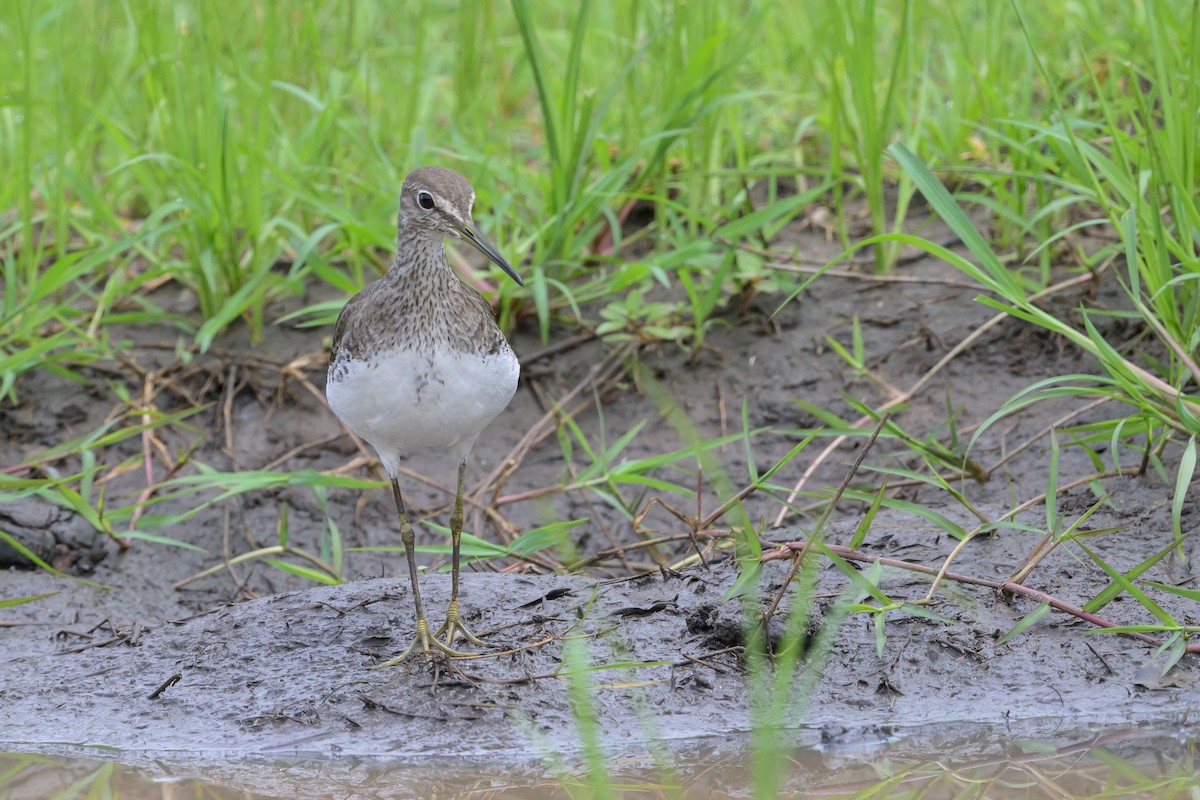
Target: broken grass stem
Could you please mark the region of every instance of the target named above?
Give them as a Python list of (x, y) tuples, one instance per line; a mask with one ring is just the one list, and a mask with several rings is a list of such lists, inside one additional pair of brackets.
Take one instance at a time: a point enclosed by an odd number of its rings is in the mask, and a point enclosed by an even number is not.
[[(863, 447), (834, 495), (823, 511), (814, 528), (810, 538), (814, 538), (820, 535), (834, 508), (857, 473), (867, 454), (873, 446), (890, 417), (890, 411), (885, 411), (879, 419), (875, 428)], [(795, 557), (787, 576), (764, 616), (764, 621), (768, 622), (777, 611), (778, 607), (801, 566), (805, 551), (801, 550)]]
[[(1120, 627), (1115, 623), (1047, 593), (1018, 584), (945, 571), (941, 578), (961, 583), (982, 586), (995, 590), (1019, 594), (1102, 628)], [(826, 544), (827, 549), (842, 558), (865, 563), (873, 563), (928, 575), (937, 575), (939, 570), (928, 566), (853, 550), (847, 546)], [(802, 554), (810, 544), (805, 541), (780, 542), (776, 551), (762, 555), (761, 561), (795, 558), (797, 553)], [(1124, 635), (1153, 646), (1162, 646), (1161, 641), (1141, 631), (1123, 631)], [(1200, 653), (1200, 642), (1193, 642), (1186, 647), (1186, 653)]]

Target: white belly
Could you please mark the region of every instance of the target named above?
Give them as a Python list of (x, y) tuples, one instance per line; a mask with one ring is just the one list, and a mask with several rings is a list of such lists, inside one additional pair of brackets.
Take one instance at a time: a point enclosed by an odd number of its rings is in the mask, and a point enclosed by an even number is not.
[(347, 426), (376, 449), (388, 474), (394, 477), (401, 457), (431, 455), (451, 456), (458, 463), (464, 462), (478, 435), (509, 403), (517, 387), (520, 363), (507, 347), (494, 355), (446, 351), (422, 354), (409, 350), (394, 351), (375, 361), (350, 361), (332, 370), (325, 393), (332, 409)]

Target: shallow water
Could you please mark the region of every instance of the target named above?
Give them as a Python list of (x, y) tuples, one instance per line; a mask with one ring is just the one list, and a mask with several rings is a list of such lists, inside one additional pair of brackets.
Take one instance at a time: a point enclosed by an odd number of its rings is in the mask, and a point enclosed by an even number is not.
[[(967, 728), (947, 740), (936, 729), (829, 738), (797, 748), (789, 758), (777, 760), (779, 794), (786, 796), (853, 798), (1036, 798), (1107, 797), (1200, 798), (1195, 756), (1200, 729), (1184, 725), (1167, 728), (1134, 727), (1056, 741), (1020, 739)], [(211, 754), (87, 752), (82, 748), (71, 754), (0, 754), (0, 799), (9, 800), (104, 798), (171, 800), (256, 800), (260, 798), (366, 798), (433, 797), (544, 798), (601, 796), (602, 785), (568, 766), (533, 762), (520, 766), (439, 761), (404, 762), (365, 758), (273, 759)], [(608, 761), (607, 790), (615, 797), (732, 797), (752, 795), (762, 784), (752, 773), (761, 772), (748, 748), (726, 749), (721, 742), (674, 744), (655, 760), (644, 755)]]

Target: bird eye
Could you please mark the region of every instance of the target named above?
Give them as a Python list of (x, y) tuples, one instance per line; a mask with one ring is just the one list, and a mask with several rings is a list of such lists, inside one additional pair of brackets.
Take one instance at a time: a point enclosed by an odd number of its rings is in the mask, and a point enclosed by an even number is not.
[(428, 191), (420, 191), (418, 194), (418, 203), (423, 209), (430, 210), (435, 209), (435, 204), (433, 196)]

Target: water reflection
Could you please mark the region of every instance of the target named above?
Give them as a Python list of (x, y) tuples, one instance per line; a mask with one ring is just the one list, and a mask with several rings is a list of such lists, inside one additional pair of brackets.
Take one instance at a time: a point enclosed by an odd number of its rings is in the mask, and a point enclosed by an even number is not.
[[(259, 798), (378, 798), (423, 797), (519, 798), (642, 797), (688, 798), (749, 796), (755, 793), (754, 760), (745, 748), (712, 742), (676, 744), (659, 757), (656, 767), (643, 755), (609, 761), (605, 784), (565, 769), (548, 772), (545, 766), (466, 765), (455, 761), (399, 763), (378, 759), (223, 759), (218, 755), (191, 756), (105, 753), (115, 760), (92, 757), (9, 753), (0, 755), (0, 800), (60, 800), (102, 798), (170, 800), (255, 800)], [(1133, 728), (1055, 742), (1011, 738), (988, 731), (961, 731), (949, 738), (946, 731), (877, 732), (849, 737), (829, 736), (798, 749), (779, 765), (782, 795), (831, 798), (1044, 798), (1107, 797), (1192, 798), (1200, 795), (1195, 759), (1196, 733), (1190, 729)]]

